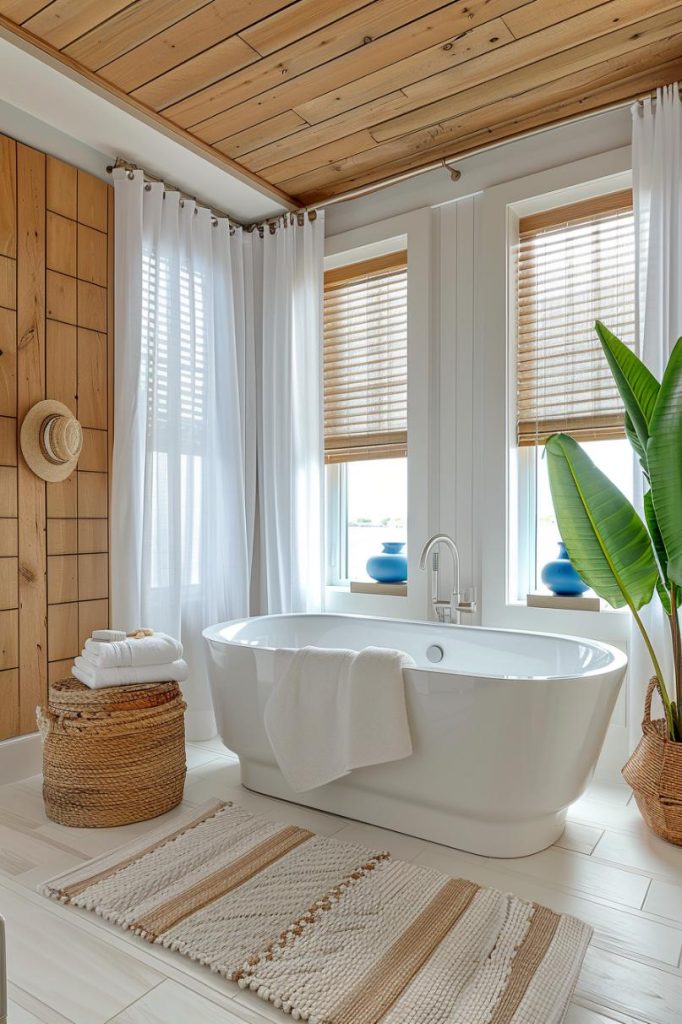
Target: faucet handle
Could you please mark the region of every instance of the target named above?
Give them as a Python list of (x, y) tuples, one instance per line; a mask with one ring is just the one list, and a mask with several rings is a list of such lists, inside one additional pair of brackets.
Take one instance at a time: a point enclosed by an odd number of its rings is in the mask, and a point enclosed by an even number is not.
[(438, 621), (442, 623), (451, 623), (453, 620), (453, 610), (451, 602), (434, 599), (432, 603)]
[(476, 590), (474, 587), (466, 589), (457, 604), (457, 610), (461, 612), (470, 613), (475, 613), (477, 609)]

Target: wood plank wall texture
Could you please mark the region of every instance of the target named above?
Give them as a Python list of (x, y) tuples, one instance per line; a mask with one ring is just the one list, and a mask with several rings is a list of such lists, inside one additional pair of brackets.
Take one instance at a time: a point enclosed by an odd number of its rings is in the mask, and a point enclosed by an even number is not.
[[(91, 630), (108, 624), (108, 478), (110, 445), (112, 365), (113, 189), (101, 180), (5, 136), (0, 136), (0, 739), (35, 731), (35, 708), (45, 698), (48, 682), (69, 674), (72, 661)], [(81, 421), (85, 442), (77, 470), (63, 483), (47, 484), (34, 475), (23, 460), (17, 440), (23, 416), (34, 403), (46, 397), (65, 403)]]

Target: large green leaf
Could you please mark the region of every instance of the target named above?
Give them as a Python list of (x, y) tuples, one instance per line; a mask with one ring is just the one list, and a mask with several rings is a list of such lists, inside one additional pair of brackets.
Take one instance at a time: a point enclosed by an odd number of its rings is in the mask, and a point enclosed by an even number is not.
[(659, 577), (656, 586), (661, 602), (667, 614), (670, 614), (671, 604), (669, 590), (669, 582), (667, 576), (667, 556), (656, 518), (650, 489), (644, 494), (643, 501), (646, 525), (650, 536), (659, 572)]
[(650, 432), (649, 427), (660, 389), (659, 383), (644, 364), (627, 345), (624, 344), (598, 319), (594, 325), (625, 408), (626, 416), (626, 432), (646, 472), (646, 450)]
[(550, 486), (560, 533), (575, 569), (590, 587), (613, 607), (621, 607), (626, 604), (637, 610), (650, 602), (659, 575), (649, 537), (642, 521), (632, 505), (619, 490), (594, 464), (590, 458), (572, 438), (565, 434), (556, 434), (549, 438), (546, 445)]
[(647, 446), (647, 460), (654, 510), (668, 561), (666, 568), (669, 579), (677, 585), (682, 584), (682, 338), (676, 344), (671, 355), (662, 380), (659, 394), (649, 426), (650, 437)]
[(638, 458), (638, 460), (647, 480), (648, 480), (648, 469), (646, 461), (646, 450), (643, 446), (636, 431), (629, 415), (625, 412), (625, 430), (626, 436), (631, 446)]

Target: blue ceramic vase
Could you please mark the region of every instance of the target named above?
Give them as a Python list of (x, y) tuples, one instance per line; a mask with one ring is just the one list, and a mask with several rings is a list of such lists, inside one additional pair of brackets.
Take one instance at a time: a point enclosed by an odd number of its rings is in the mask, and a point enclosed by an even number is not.
[(576, 571), (571, 562), (563, 542), (559, 542), (559, 554), (557, 558), (547, 563), (541, 571), (541, 579), (550, 590), (557, 596), (577, 596), (582, 594), (590, 588), (583, 580)]
[(369, 576), (376, 581), (382, 583), (401, 583), (407, 581), (407, 559), (403, 551), (405, 546), (404, 542), (383, 542), (383, 553), (370, 557), (366, 564), (366, 569)]

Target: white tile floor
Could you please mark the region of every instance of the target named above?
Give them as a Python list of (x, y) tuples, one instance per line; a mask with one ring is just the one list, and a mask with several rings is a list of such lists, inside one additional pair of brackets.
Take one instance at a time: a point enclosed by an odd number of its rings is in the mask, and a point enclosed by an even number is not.
[[(571, 810), (567, 830), (555, 846), (532, 857), (502, 861), (478, 857), (434, 844), (253, 794), (239, 787), (239, 762), (216, 741), (188, 746), (188, 777), (184, 801), (191, 805), (212, 796), (231, 799), (276, 819), (309, 827), (315, 831), (393, 850), (394, 855), (507, 890), (586, 919), (595, 930), (566, 1024), (682, 1024), (682, 852), (647, 833), (626, 786), (593, 786)], [(100, 830), (67, 829), (47, 821), (43, 810), (39, 777), (0, 787), (0, 911), (7, 920), (11, 1024), (265, 1024), (286, 1019), (276, 1010), (185, 959), (118, 930), (93, 915), (50, 902), (35, 893), (36, 883), (78, 862), (115, 847), (159, 823), (142, 823), (125, 828)]]

